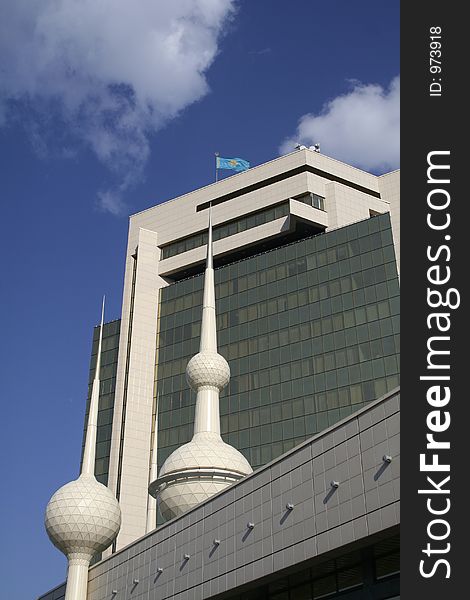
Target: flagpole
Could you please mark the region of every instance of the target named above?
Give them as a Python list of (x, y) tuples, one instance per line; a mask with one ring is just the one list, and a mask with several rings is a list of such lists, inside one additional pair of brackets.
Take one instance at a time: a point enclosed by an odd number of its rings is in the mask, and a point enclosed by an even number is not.
[(218, 155), (219, 157), (219, 152), (215, 152), (215, 182), (218, 182), (218, 175), (217, 160)]

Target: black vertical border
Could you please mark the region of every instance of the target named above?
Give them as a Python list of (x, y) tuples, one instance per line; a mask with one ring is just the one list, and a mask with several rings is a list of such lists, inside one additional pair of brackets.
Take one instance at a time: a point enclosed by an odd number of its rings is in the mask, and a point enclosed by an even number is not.
[[(401, 436), (402, 475), (401, 486), (402, 508), (402, 569), (402, 599), (424, 598), (428, 600), (466, 597), (467, 539), (470, 535), (470, 518), (466, 515), (470, 509), (470, 461), (468, 420), (470, 397), (465, 380), (466, 372), (470, 373), (470, 353), (466, 341), (470, 334), (470, 323), (466, 316), (470, 267), (470, 229), (467, 224), (470, 220), (470, 196), (466, 179), (470, 169), (466, 154), (465, 138), (470, 135), (470, 129), (464, 103), (468, 106), (467, 92), (469, 27), (463, 14), (463, 4), (430, 0), (424, 3), (401, 2), (401, 229), (403, 238), (401, 244), (402, 383)], [(426, 527), (433, 518), (426, 506), (427, 496), (417, 494), (418, 489), (426, 488), (426, 475), (419, 470), (419, 455), (426, 450), (427, 416), (431, 408), (426, 400), (426, 391), (430, 383), (418, 380), (426, 372), (427, 356), (426, 342), (431, 334), (426, 323), (427, 314), (433, 311), (427, 307), (427, 269), (431, 266), (426, 256), (428, 244), (435, 248), (447, 243), (451, 251), (450, 261), (440, 260), (441, 266), (450, 265), (452, 278), (447, 286), (457, 288), (461, 296), (460, 308), (449, 311), (452, 323), (450, 331), (451, 399), (447, 408), (451, 414), (451, 426), (439, 439), (451, 441), (451, 450), (440, 452), (440, 461), (450, 460), (450, 511), (441, 517), (448, 520), (451, 530), (449, 537), (441, 541), (429, 540)], [(433, 232), (426, 224), (428, 209), (427, 154), (437, 150), (450, 150), (450, 184), (444, 186), (451, 194), (449, 231)], [(442, 74), (430, 74), (430, 27), (440, 27), (442, 32)], [(428, 572), (440, 557), (450, 562), (450, 578), (445, 577), (448, 568), (441, 564), (432, 577), (424, 578), (419, 571), (420, 560), (425, 559)], [(449, 553), (433, 554), (428, 558), (422, 551), (429, 541), (436, 550), (450, 544)], [(442, 96), (436, 97), (429, 96), (429, 88), (433, 78), (442, 80)], [(434, 495), (436, 508), (445, 506), (444, 495)], [(446, 474), (436, 472), (435, 481), (441, 481)], [(437, 526), (434, 531), (437, 535), (445, 530)], [(449, 241), (443, 239), (445, 234), (452, 236)]]

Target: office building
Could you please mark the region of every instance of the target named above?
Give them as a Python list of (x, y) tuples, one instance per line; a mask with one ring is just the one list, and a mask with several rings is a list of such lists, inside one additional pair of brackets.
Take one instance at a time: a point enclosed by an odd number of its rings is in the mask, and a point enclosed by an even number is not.
[[(158, 469), (172, 452), (192, 438), (195, 397), (184, 378), (187, 361), (198, 351), (209, 206), (212, 206), (219, 353), (230, 363), (231, 383), (220, 393), (221, 433), (225, 442), (239, 449), (256, 472), (233, 486), (234, 496), (264, 473), (272, 484), (279, 468), (317, 440), (335, 439), (335, 431), (370, 414), (369, 405), (380, 407), (379, 414), (398, 396), (399, 288), (398, 288), (399, 244), (399, 172), (378, 177), (309, 150), (300, 150), (131, 216), (121, 320), (104, 325), (96, 477), (106, 483), (118, 498), (122, 513), (122, 527), (112, 551), (144, 544), (142, 537), (154, 529), (148, 517), (152, 509), (149, 488), (153, 446), (156, 446)], [(369, 558), (359, 562), (372, 565), (376, 542), (386, 530), (386, 540), (397, 535), (396, 489), (378, 502), (375, 510), (365, 505), (362, 518), (366, 520), (377, 518), (375, 511), (387, 509), (388, 518), (334, 547), (340, 549), (356, 541)], [(255, 573), (239, 585), (269, 578), (283, 567)], [(153, 541), (179, 525), (163, 526), (143, 539)], [(107, 569), (128, 551), (120, 552), (91, 569)], [(206, 501), (205, 508), (232, 497), (230, 490)], [(302, 560), (327, 559), (326, 548)], [(383, 473), (396, 479), (395, 459)], [(227, 593), (238, 585), (238, 579), (217, 592)], [(175, 521), (200, 513), (196, 507)], [(306, 527), (308, 510), (297, 524)], [(397, 455), (397, 447), (381, 456)], [(316, 585), (310, 572), (309, 587)]]

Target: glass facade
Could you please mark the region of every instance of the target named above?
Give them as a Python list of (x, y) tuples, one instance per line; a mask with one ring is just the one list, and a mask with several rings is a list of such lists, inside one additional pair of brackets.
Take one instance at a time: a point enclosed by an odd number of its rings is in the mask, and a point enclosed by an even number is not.
[[(108, 483), (110, 451), (115, 388), (121, 320), (117, 320), (104, 324), (100, 376), (100, 388), (97, 435), (95, 470), (96, 479), (105, 485)], [(82, 457), (85, 439), (85, 435), (93, 380), (95, 373), (99, 334), (99, 325), (94, 330), (92, 348), (92, 354), (90, 362), (88, 397), (86, 406), (85, 425), (82, 449)]]
[(399, 536), (394, 536), (372, 546), (345, 554), (337, 558), (326, 561), (288, 576), (284, 577), (245, 593), (226, 596), (232, 600), (314, 600), (322, 598), (333, 598), (340, 597), (344, 600), (357, 600), (365, 598), (373, 600), (392, 599), (397, 600), (399, 592), (399, 574), (400, 570), (399, 555)]
[[(282, 217), (289, 215), (289, 203), (286, 201), (277, 205), (258, 211), (249, 214), (239, 219), (222, 224), (213, 228), (213, 240), (215, 241), (258, 226)], [(201, 246), (207, 243), (207, 231), (176, 241), (163, 247), (161, 259), (165, 259)]]
[[(219, 352), (228, 360), (231, 370), (231, 383), (222, 391), (220, 401), (222, 438), (242, 452), (255, 469), (397, 386), (399, 382), (399, 288), (389, 214), (384, 214), (348, 226), (293, 243), (219, 268), (215, 271)], [(156, 388), (159, 415), (158, 462), (160, 467), (169, 454), (192, 437), (195, 397), (184, 378), (187, 361), (198, 352), (200, 328), (203, 276), (199, 275), (161, 289), (157, 344)]]

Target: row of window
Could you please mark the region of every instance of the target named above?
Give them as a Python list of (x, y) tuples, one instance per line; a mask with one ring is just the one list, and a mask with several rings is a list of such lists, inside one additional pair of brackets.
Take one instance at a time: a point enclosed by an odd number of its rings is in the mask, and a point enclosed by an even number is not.
[[(267, 291), (266, 286), (226, 298), (220, 299), (217, 303), (218, 332), (222, 334), (224, 329), (271, 316), (289, 320), (287, 325), (313, 320), (320, 317), (324, 318), (336, 313), (343, 313), (355, 308), (397, 297), (399, 289), (397, 278), (387, 277), (385, 281), (370, 284), (366, 284), (364, 274), (357, 274), (331, 283), (299, 290), (295, 287), (299, 282), (294, 278), (287, 287), (295, 289), (284, 290), (284, 286), (277, 285)], [(159, 333), (163, 334), (168, 331), (174, 331), (174, 341), (181, 341), (190, 337), (198, 330), (188, 327), (193, 324), (197, 327), (201, 319), (201, 307), (198, 305), (191, 309), (183, 310), (160, 319)], [(188, 326), (185, 331), (177, 330), (184, 325)], [(398, 298), (393, 301), (395, 306), (399, 304)], [(286, 317), (286, 311), (290, 311), (290, 316)], [(339, 294), (329, 294), (338, 290)]]
[[(268, 388), (262, 388), (246, 392), (225, 395), (220, 400), (221, 422), (225, 422), (224, 416), (229, 416), (230, 425), (224, 431), (233, 431), (234, 426), (247, 427), (248, 420), (253, 426), (262, 423), (269, 411), (269, 422), (275, 422), (280, 420), (346, 406), (359, 404), (365, 401), (383, 396), (386, 392), (398, 386), (398, 373), (330, 390), (317, 391), (314, 379), (308, 378), (294, 382), (290, 389), (290, 397), (287, 399), (282, 396), (283, 384), (274, 384)], [(183, 392), (163, 396), (159, 398), (160, 428), (168, 428), (175, 425), (192, 423), (194, 416), (194, 396)], [(242, 416), (243, 411), (250, 411), (249, 416)], [(241, 417), (233, 416), (240, 413)]]
[[(357, 325), (365, 322), (361, 316), (361, 310), (353, 314), (348, 311), (383, 302), (390, 302), (390, 315), (399, 314), (398, 281), (395, 279), (375, 285), (364, 287), (329, 298), (322, 298), (321, 289), (313, 288), (285, 294), (266, 300), (260, 298), (249, 304), (242, 302), (240, 297), (232, 297), (233, 308), (218, 312), (218, 333), (222, 344), (229, 343), (223, 341), (226, 329), (230, 328), (230, 338), (243, 339), (243, 327), (247, 337), (253, 337), (253, 327), (258, 327), (258, 334), (262, 334), (266, 326), (268, 332), (276, 328), (291, 327), (299, 323), (305, 323), (320, 318), (325, 319), (338, 313), (347, 314), (347, 319)], [(160, 319), (158, 346), (182, 342), (198, 335), (200, 330), (201, 308), (199, 307), (181, 312)], [(383, 316), (379, 316), (379, 307), (370, 310), (377, 311), (378, 318), (383, 318), (387, 311), (386, 304), (381, 304), (380, 311)], [(218, 303), (220, 309), (222, 301)], [(236, 299), (240, 300), (237, 306)]]
[[(115, 346), (119, 339), (120, 330), (121, 322), (119, 318), (115, 320), (111, 321), (104, 324), (103, 333), (103, 341), (102, 348), (107, 349)], [(97, 343), (99, 336), (99, 326), (95, 326), (93, 333), (93, 352), (95, 353), (97, 349)], [(117, 341), (116, 339), (112, 340), (112, 336), (117, 336)], [(108, 348), (105, 348), (106, 342), (109, 344)]]
[[(354, 332), (345, 333), (351, 343), (364, 342), (364, 338), (376, 339), (378, 337), (384, 337), (393, 333), (399, 312), (399, 297), (390, 300), (358, 308), (311, 320), (314, 309), (310, 308), (304, 320), (298, 324), (292, 323), (287, 327), (280, 327), (283, 321), (276, 313), (268, 319), (270, 333), (260, 333), (260, 323), (255, 321), (245, 325), (242, 321), (237, 327), (237, 321), (251, 316), (251, 312), (258, 314), (258, 307), (253, 307), (253, 311), (241, 309), (234, 314), (228, 314), (226, 326), (219, 331), (219, 346), (221, 354), (228, 360), (240, 358), (248, 355), (302, 342), (312, 343), (320, 337), (354, 328)], [(169, 360), (175, 361), (179, 358), (190, 356), (197, 351), (200, 329), (200, 322), (161, 332), (159, 342), (161, 353), (159, 359), (160, 377), (165, 377), (173, 373), (166, 370), (164, 363)], [(305, 356), (313, 347), (308, 347), (308, 343), (303, 343), (304, 349), (301, 355)], [(176, 344), (179, 344), (178, 351), (174, 352)], [(301, 312), (298, 318), (303, 318)], [(224, 324), (226, 319), (220, 319)], [(184, 367), (177, 371), (182, 372)]]
[[(291, 400), (278, 397), (274, 401), (269, 394), (264, 398), (260, 397), (255, 401), (254, 394), (235, 395), (221, 402), (221, 431), (226, 442), (242, 450), (254, 468), (278, 456), (314, 434), (344, 418), (364, 406), (370, 401), (397, 387), (400, 381), (397, 375), (327, 392)], [(158, 462), (160, 466), (168, 455), (180, 445), (189, 441), (192, 435), (194, 406), (190, 406), (159, 414), (159, 443)], [(288, 440), (292, 445), (284, 445)], [(282, 435), (282, 440), (275, 441)]]
[[(213, 242), (225, 238), (285, 216), (289, 215), (289, 202), (284, 202), (275, 206), (252, 213), (241, 218), (218, 226), (214, 226), (213, 231)], [(171, 243), (163, 247), (161, 258), (166, 259), (204, 245), (207, 244), (207, 232), (203, 232)]]
[[(106, 486), (108, 481), (112, 423), (114, 408), (114, 395), (117, 367), (120, 326), (120, 319), (112, 322), (104, 324), (103, 333), (100, 375), (99, 410), (98, 410), (96, 454), (95, 467), (95, 475), (98, 481)], [(99, 333), (99, 327), (95, 327), (94, 331), (92, 353), (90, 364), (88, 396), (85, 419), (85, 427), (83, 439), (84, 445), (86, 427), (93, 380), (95, 372)]]
[[(364, 330), (365, 339), (363, 339), (362, 330), (350, 329), (333, 334), (329, 334), (312, 338), (308, 337), (289, 345), (280, 343), (285, 337), (276, 333), (262, 336), (258, 339), (235, 342), (228, 346), (220, 346), (220, 353), (230, 362), (232, 378), (247, 373), (288, 363), (296, 363), (299, 375), (292, 374), (294, 378), (361, 363), (367, 360), (375, 360), (399, 353), (399, 320), (394, 318), (378, 322), (380, 326), (378, 331), (387, 332), (391, 329), (394, 335), (375, 336), (376, 328)], [(186, 386), (183, 380), (181, 387), (178, 383), (178, 378), (183, 377), (189, 358), (199, 350), (196, 344), (180, 357), (180, 348), (172, 347), (163, 349), (157, 375), (157, 383), (171, 378), (171, 385), (164, 384), (165, 392), (184, 390)], [(306, 326), (302, 331), (309, 330)]]
[[(252, 394), (232, 396), (226, 399), (225, 405), (221, 411), (221, 430), (223, 434), (237, 434), (262, 425), (268, 426), (267, 435), (270, 427), (281, 427), (286, 423), (297, 419), (298, 427), (306, 429), (290, 434), (287, 429), (283, 437), (285, 439), (306, 433), (311, 435), (325, 426), (334, 424), (334, 419), (341, 410), (344, 417), (367, 402), (382, 396), (388, 391), (398, 386), (398, 374), (325, 392), (320, 392), (306, 396), (302, 395), (292, 399), (286, 399), (267, 393), (264, 397), (261, 393), (257, 398)], [(190, 440), (194, 417), (194, 405), (181, 407), (178, 402), (175, 407), (159, 414), (160, 435), (167, 431), (164, 437), (160, 439), (159, 446), (163, 447), (168, 444), (176, 444), (176, 437), (182, 444)], [(268, 436), (260, 441), (268, 443), (272, 441)], [(254, 443), (258, 445), (260, 439), (254, 436)]]
[[(394, 320), (398, 313), (392, 305), (393, 316), (390, 312), (390, 305), (395, 303), (386, 301), (378, 305), (372, 304), (321, 318), (312, 319), (316, 307), (311, 307), (303, 320), (301, 311), (299, 311), (299, 322), (296, 324), (289, 313), (287, 322), (289, 327), (280, 327), (284, 320), (276, 315), (267, 319), (277, 327), (272, 333), (261, 334), (256, 338), (251, 337), (260, 331), (259, 323), (253, 322), (246, 326), (242, 323), (238, 326), (236, 331), (232, 329), (220, 333), (219, 340), (222, 353), (231, 359), (245, 356), (254, 352), (260, 352), (277, 347), (309, 340), (313, 343), (313, 339), (354, 328), (359, 342), (363, 342), (365, 338), (374, 339), (392, 334), (394, 330)], [(347, 338), (352, 341), (354, 334), (350, 331)]]
[[(295, 398), (305, 395), (340, 389), (351, 385), (351, 403), (359, 401), (353, 397), (354, 386), (359, 383), (367, 390), (369, 381), (391, 376), (399, 373), (399, 358), (397, 354), (387, 357), (364, 362), (358, 365), (334, 369), (326, 372), (318, 372), (313, 375), (311, 365), (306, 364), (300, 365), (296, 362), (270, 367), (259, 372), (249, 373), (232, 378), (221, 398), (247, 393), (251, 394), (253, 406), (263, 404), (264, 399), (275, 403), (282, 392), (286, 394), (288, 398)], [(181, 390), (173, 389), (172, 385), (159, 386), (159, 392), (162, 396), (161, 411), (172, 410), (188, 405), (193, 401), (193, 397), (185, 388)], [(364, 399), (374, 399), (373, 390), (363, 394)], [(323, 357), (319, 357), (318, 362), (324, 361)], [(310, 373), (306, 376), (307, 367)], [(113, 419), (111, 413), (109, 422)]]
[[(274, 356), (270, 353), (264, 353), (236, 362), (232, 361), (231, 378), (227, 391), (222, 392), (222, 396), (272, 386), (284, 381), (292, 381), (294, 390), (300, 385), (297, 379), (304, 379), (304, 386), (306, 390), (311, 388), (310, 376), (316, 376), (315, 390), (319, 391), (339, 387), (398, 372), (398, 353), (393, 335), (383, 339), (322, 354), (295, 359), (291, 354), (287, 353), (286, 361), (276, 359), (279, 355)], [(189, 399), (190, 391), (185, 383), (185, 372), (177, 371), (175, 375), (165, 378), (159, 389), (162, 394)], [(173, 368), (176, 363), (169, 363), (164, 366), (168, 369)], [(163, 404), (162, 410), (167, 410)]]
[[(359, 288), (388, 280), (396, 276), (395, 256), (393, 246), (389, 245), (352, 259), (348, 259), (323, 267), (310, 267), (311, 260), (316, 258), (310, 255), (287, 264), (281, 264), (253, 274), (242, 276), (238, 279), (216, 284), (216, 297), (218, 301), (218, 311), (224, 311), (224, 299), (231, 298), (237, 293), (243, 303), (243, 292), (247, 298), (250, 291), (256, 290), (258, 301), (284, 293), (309, 289), (314, 290), (324, 298), (346, 293)], [(162, 288), (162, 301), (160, 307), (161, 318), (201, 305), (203, 280), (195, 277), (198, 281), (197, 289), (184, 293), (173, 299), (166, 299), (166, 288)]]
[[(399, 353), (399, 340), (393, 328), (399, 329), (399, 318), (383, 320), (356, 328), (353, 328), (287, 345), (278, 345), (280, 335), (263, 336), (273, 343), (268, 350), (250, 354), (250, 348), (265, 348), (264, 339), (250, 345), (248, 341), (235, 342), (226, 348), (227, 352), (221, 347), (221, 354), (230, 361), (233, 383), (241, 376), (247, 374), (264, 378), (264, 369), (273, 370), (269, 375), (271, 384), (276, 382), (271, 378), (278, 377), (275, 370), (279, 365), (290, 368), (289, 375), (292, 379), (349, 367), (359, 366), (366, 361), (370, 363), (373, 370), (381, 369), (386, 359)], [(157, 373), (157, 381), (161, 394), (181, 391), (187, 388), (184, 377), (186, 366), (192, 354), (179, 358), (171, 358), (171, 348), (164, 351), (166, 361), (160, 363)]]
[[(399, 309), (399, 292), (388, 214), (364, 222), (287, 246), (223, 267), (216, 271), (219, 351), (229, 360), (232, 375), (230, 383), (220, 395), (220, 410), (224, 439), (248, 454), (251, 465), (258, 466), (286, 451), (289, 444), (301, 441), (398, 386)], [(185, 370), (188, 359), (197, 352), (200, 332), (202, 277), (195, 277), (162, 289), (159, 325), (156, 388), (159, 399), (159, 464), (177, 446), (188, 441), (192, 433), (195, 397), (186, 382)]]
[[(391, 245), (393, 241), (390, 226), (390, 220), (389, 213), (385, 214), (331, 231), (313, 236), (309, 238), (276, 248), (216, 269), (215, 274), (216, 285), (230, 281), (237, 281), (247, 275), (264, 272), (273, 267), (287, 263), (300, 257), (313, 256), (317, 258), (311, 258), (311, 269), (315, 268), (314, 263), (319, 267), (379, 249)], [(162, 300), (166, 301), (182, 297), (194, 291), (202, 290), (203, 278), (201, 275), (183, 280), (162, 289)]]
[[(305, 439), (333, 424), (337, 415), (341, 414), (340, 418), (346, 417), (358, 408), (349, 406), (334, 412), (330, 415), (328, 411), (316, 414), (312, 414), (290, 419), (286, 418), (280, 422), (269, 423), (228, 432), (224, 431), (224, 425), (228, 426), (229, 417), (221, 421), (222, 435), (226, 442), (240, 449), (254, 448), (261, 443), (264, 446), (272, 446), (278, 442), (298, 438)], [(159, 443), (165, 446), (175, 446), (185, 443), (191, 439), (193, 432), (193, 425), (191, 423), (162, 430), (159, 435)], [(240, 419), (230, 419), (230, 426), (237, 428), (244, 424), (244, 420), (250, 420), (251, 410), (245, 414), (241, 413), (236, 415)], [(276, 457), (276, 449), (283, 449), (272, 447), (272, 456)]]
[(330, 598), (343, 597), (350, 590), (357, 590), (365, 598), (380, 597), (374, 593), (374, 587), (386, 577), (389, 581), (391, 594), (396, 598), (399, 591), (399, 582), (397, 578), (400, 570), (399, 536), (387, 539), (363, 550), (357, 550), (334, 559), (318, 564), (313, 567), (276, 580), (268, 584), (236, 596), (231, 596), (232, 600), (316, 600), (322, 598)]

